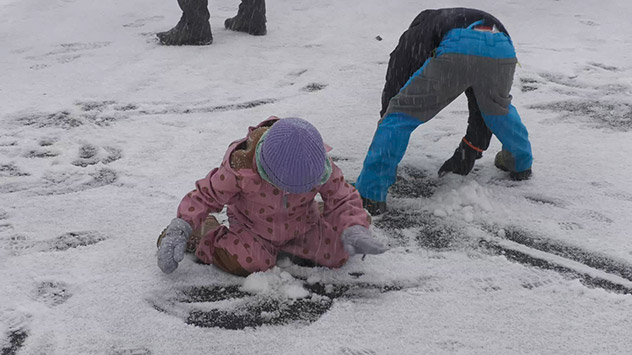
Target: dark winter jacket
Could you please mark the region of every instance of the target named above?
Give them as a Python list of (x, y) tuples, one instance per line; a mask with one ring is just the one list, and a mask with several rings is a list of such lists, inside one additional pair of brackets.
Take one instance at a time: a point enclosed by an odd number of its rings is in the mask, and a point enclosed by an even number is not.
[(394, 97), (409, 79), (423, 64), (428, 58), (432, 56), (434, 51), (439, 45), (444, 35), (454, 28), (466, 28), (471, 24), (480, 20), (484, 21), (482, 25), (490, 27), (495, 25), (498, 30), (508, 35), (507, 31), (500, 21), (490, 14), (480, 10), (465, 8), (446, 8), (434, 10), (426, 10), (420, 13), (412, 22), (408, 30), (403, 33), (397, 46), (391, 54), (387, 72), (386, 81), (382, 96), (382, 108), (379, 116), (384, 115), (388, 107), (390, 99)]

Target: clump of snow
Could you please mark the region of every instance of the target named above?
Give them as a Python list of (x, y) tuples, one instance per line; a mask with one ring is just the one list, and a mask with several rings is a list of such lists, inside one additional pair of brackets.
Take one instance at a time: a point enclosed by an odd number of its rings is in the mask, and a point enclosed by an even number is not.
[(284, 268), (291, 267), (293, 263), (292, 262), (289, 257), (280, 257), (277, 261), (276, 265), (279, 267)]
[(309, 292), (303, 288), (301, 281), (297, 280), (287, 272), (278, 267), (274, 267), (274, 268), (265, 272), (259, 272), (251, 274), (245, 280), (240, 290), (251, 293), (260, 293), (267, 294), (271, 293), (280, 295), (292, 299), (304, 298), (308, 296)]
[(475, 211), (479, 210), (488, 211), (494, 210), (490, 201), (488, 189), (482, 186), (474, 180), (470, 180), (457, 188), (451, 190), (446, 193), (436, 193), (434, 197), (436, 207), (433, 212), (434, 216), (440, 217), (457, 216), (468, 222), (474, 221)]
[(306, 281), (308, 284), (312, 285), (321, 281), (322, 281), (322, 276), (319, 274), (316, 274), (309, 276), (307, 280)]

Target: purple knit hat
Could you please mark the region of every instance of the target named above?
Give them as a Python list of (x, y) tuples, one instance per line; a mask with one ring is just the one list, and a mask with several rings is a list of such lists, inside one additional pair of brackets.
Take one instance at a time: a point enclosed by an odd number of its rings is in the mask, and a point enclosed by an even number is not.
[(268, 178), (273, 184), (284, 191), (296, 194), (305, 193), (320, 184), (326, 165), (326, 152), (321, 135), (315, 127), (305, 120), (298, 118), (284, 118), (274, 123), (267, 132), (261, 146), (260, 157), (260, 163)]

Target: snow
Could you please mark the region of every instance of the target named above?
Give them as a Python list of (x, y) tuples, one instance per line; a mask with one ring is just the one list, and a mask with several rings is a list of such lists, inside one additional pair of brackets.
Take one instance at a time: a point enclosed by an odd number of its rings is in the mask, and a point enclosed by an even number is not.
[(435, 198), (432, 202), (438, 206), (433, 212), (435, 216), (442, 217), (457, 215), (462, 218), (467, 222), (473, 222), (475, 211), (491, 211), (493, 208), (488, 197), (490, 193), (489, 190), (479, 184), (475, 181), (465, 181), (462, 186), (458, 186), (458, 188), (451, 188), (448, 192), (438, 191)]
[(274, 267), (266, 272), (256, 273), (250, 275), (246, 277), (241, 287), (241, 290), (247, 292), (256, 294), (259, 293), (273, 293), (292, 299), (303, 298), (309, 296), (309, 292), (303, 288), (302, 284), (293, 278), (292, 275), (285, 271), (283, 271), (278, 267)]
[[(223, 30), (223, 20), (237, 13), (238, 0), (211, 0), (210, 5), (214, 44), (204, 47), (160, 47), (152, 34), (172, 27), (180, 16), (176, 1), (0, 0), (0, 283), (0, 348), (5, 354), (13, 343), (19, 354), (413, 354), (627, 354), (632, 346), (632, 296), (607, 287), (618, 285), (631, 290), (632, 250), (632, 186), (630, 160), (632, 153), (632, 31), (629, 1), (533, 0), (527, 5), (520, 2), (476, 1), (280, 0), (268, 2), (268, 36), (255, 37)], [(240, 278), (198, 263), (189, 255), (172, 275), (163, 275), (156, 265), (155, 238), (174, 216), (179, 201), (222, 157), (228, 144), (270, 115), (304, 117), (320, 130), (348, 180), (356, 178), (376, 127), (388, 56), (407, 26), (421, 9), (452, 6), (476, 7), (491, 12), (508, 26), (520, 60), (513, 86), (514, 103), (528, 128), (534, 152), (534, 178), (525, 182), (512, 182), (492, 164), (500, 143), (495, 139), (470, 175), (437, 177), (435, 172), (453, 152), (466, 128), (467, 106), (463, 96), (414, 132), (402, 166), (420, 171), (425, 178), (409, 177), (424, 193), (389, 196), (389, 206), (403, 215), (375, 218), (372, 232), (392, 249), (380, 256), (354, 257), (340, 270), (299, 266), (286, 259), (267, 272)], [(186, 324), (192, 311), (233, 313), (245, 320), (252, 304), (263, 306), (254, 313), (269, 323), (239, 330)], [(303, 307), (317, 316), (275, 324), (284, 309)], [(529, 257), (562, 266), (573, 273), (531, 266)], [(591, 277), (610, 282), (590, 284)], [(274, 300), (280, 309), (264, 308)]]

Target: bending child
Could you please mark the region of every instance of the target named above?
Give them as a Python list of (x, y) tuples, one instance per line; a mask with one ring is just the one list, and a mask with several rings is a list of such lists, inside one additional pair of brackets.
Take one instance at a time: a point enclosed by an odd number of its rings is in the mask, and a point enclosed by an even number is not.
[(389, 187), (395, 182), (397, 167), (404, 155), (412, 132), (420, 125), (430, 120), (465, 91), (467, 97), (469, 113), (467, 130), (454, 153), (439, 169), (440, 177), (450, 172), (466, 176), (489, 145), (493, 133), (503, 145), (494, 162), (496, 167), (509, 173), (513, 180), (527, 180), (532, 174), (532, 152), (527, 130), (512, 102), (510, 91), (517, 61), (514, 47), (507, 31), (501, 22), (490, 14), (480, 10), (463, 8), (447, 8), (422, 11), (402, 35), (398, 45), (391, 54), (382, 95), (381, 118), (365, 159), (361, 173), (355, 184), (363, 198), (364, 207), (373, 215), (379, 215), (387, 210), (386, 199)]
[[(321, 136), (314, 126), (300, 118), (279, 119), (273, 116), (255, 127), (250, 127), (248, 136), (231, 144), (220, 167), (214, 169), (204, 178), (196, 182), (196, 189), (187, 194), (180, 203), (177, 214), (159, 240), (158, 265), (163, 272), (171, 274), (182, 260), (186, 249), (193, 252), (203, 263), (212, 264), (229, 273), (242, 276), (272, 268), (279, 252), (287, 253), (326, 267), (336, 268), (344, 265), (350, 256), (357, 254), (380, 254), (388, 249), (371, 236), (369, 229), (370, 219), (363, 207), (361, 197), (354, 187), (345, 182), (342, 172), (329, 158)], [(218, 213), (227, 205), (228, 227), (219, 224), (209, 213)], [(324, 201), (322, 211), (315, 199), (318, 193)]]

